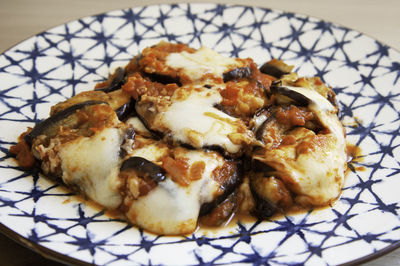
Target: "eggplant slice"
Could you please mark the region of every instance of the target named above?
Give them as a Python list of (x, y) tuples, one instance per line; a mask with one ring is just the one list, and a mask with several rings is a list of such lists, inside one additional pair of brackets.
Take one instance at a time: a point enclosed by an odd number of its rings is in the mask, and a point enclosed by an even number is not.
[(181, 82), (179, 77), (173, 77), (171, 76), (154, 73), (148, 74), (150, 73), (144, 73), (144, 76), (150, 79), (151, 81), (160, 83), (165, 85), (174, 83), (178, 85), (178, 86), (182, 86)]
[[(307, 106), (295, 107), (289, 105), (272, 108), (278, 111), (271, 113), (257, 129), (256, 136), (263, 141), (265, 146), (256, 150), (252, 156), (253, 161), (266, 166), (275, 170), (263, 178), (272, 178), (268, 175), (273, 175), (282, 182), (292, 196), (295, 203), (302, 206), (323, 206), (329, 204), (337, 198), (343, 183), (347, 157), (344, 131), (337, 116), (337, 109), (320, 92), (309, 87), (299, 87), (287, 85), (272, 88), (274, 93), (283, 95), (302, 105), (307, 102)], [(271, 201), (265, 200), (268, 196), (262, 194), (267, 190), (258, 188), (253, 183), (262, 183), (258, 177), (257, 181), (251, 179), (253, 186), (252, 190), (256, 200), (265, 199), (257, 206), (267, 217), (274, 208), (270, 206)], [(297, 120), (297, 115), (303, 111), (314, 119), (308, 124), (298, 125), (290, 123), (291, 115)], [(278, 118), (279, 109), (288, 112), (282, 117), (289, 119)], [(295, 111), (290, 115), (289, 107)]]
[(281, 82), (276, 82), (271, 85), (270, 89), (273, 94), (282, 95), (287, 97), (293, 100), (296, 105), (302, 106), (306, 106), (310, 103), (310, 99), (305, 95), (293, 89), (292, 89), (288, 86), (283, 86), (279, 84)]
[[(212, 151), (190, 150), (180, 147), (167, 147), (163, 142), (140, 138), (138, 135), (135, 141), (139, 141), (138, 148), (128, 152), (129, 159), (124, 162), (121, 167), (122, 172), (132, 169), (139, 174), (127, 177), (123, 195), (127, 195), (124, 200), (124, 208), (127, 216), (131, 221), (152, 231), (167, 234), (173, 234), (191, 232), (196, 228), (199, 216), (209, 212), (228, 197), (241, 181), (241, 169), (235, 162), (227, 160), (217, 153)], [(141, 193), (136, 180), (144, 173), (149, 176), (155, 183), (146, 193)], [(144, 145), (140, 144), (142, 140)]]
[(202, 216), (206, 215), (211, 212), (219, 205), (227, 199), (239, 186), (242, 183), (243, 179), (244, 172), (243, 171), (243, 165), (241, 161), (237, 160), (233, 161), (235, 162), (230, 162), (234, 165), (233, 167), (233, 171), (230, 172), (232, 172), (226, 180), (220, 184), (221, 189), (224, 191), (221, 195), (216, 198), (211, 202), (205, 203), (201, 206), (199, 215)]
[(235, 213), (237, 211), (239, 202), (238, 201), (237, 192), (235, 191), (229, 195), (228, 196), (228, 197), (216, 206), (209, 212), (201, 217), (201, 213), (199, 220), (201, 225), (212, 226), (220, 226), (224, 224), (225, 223), (229, 222), (229, 220)]
[(138, 172), (142, 175), (146, 175), (150, 177), (153, 181), (157, 183), (161, 182), (165, 180), (166, 176), (165, 170), (159, 166), (146, 159), (141, 157), (133, 156), (123, 162), (120, 168), (120, 171), (124, 171), (128, 169), (130, 169)]
[(161, 42), (157, 45), (145, 49), (124, 68), (117, 68), (107, 81), (98, 84), (94, 90), (81, 93), (52, 107), (50, 117), (37, 124), (31, 131), (19, 139), (23, 147), (39, 164), (43, 174), (61, 179), (68, 186), (110, 210), (120, 210), (131, 223), (158, 234), (175, 235), (195, 232), (199, 220), (208, 225), (222, 225), (238, 211), (244, 211), (260, 219), (267, 219), (278, 212), (284, 212), (294, 205), (309, 207), (328, 205), (337, 198), (342, 187), (347, 158), (343, 127), (337, 117), (338, 110), (334, 92), (316, 78), (300, 78), (292, 71), (293, 67), (274, 59), (259, 67), (250, 59), (228, 58), (208, 48), (192, 49), (185, 45)]
[(269, 75), (278, 79), (282, 78), (285, 75), (291, 73), (293, 66), (290, 66), (284, 63), (283, 61), (275, 59), (273, 59), (265, 63), (259, 68), (262, 73)]
[(251, 68), (247, 66), (248, 67), (242, 67), (236, 68), (227, 72), (223, 73), (223, 80), (225, 83), (232, 80), (236, 80), (250, 77), (252, 74)]
[(214, 107), (222, 100), (218, 91), (205, 88), (181, 87), (174, 92), (173, 96), (141, 97), (136, 103), (136, 111), (138, 115), (150, 131), (161, 133), (167, 140), (175, 144), (185, 144), (197, 149), (213, 147), (219, 147), (224, 151), (224, 155), (235, 158), (240, 157), (247, 147), (251, 146), (254, 140), (254, 135), (240, 119), (230, 116)]
[(273, 176), (274, 175), (269, 176), (265, 173), (259, 173), (253, 172), (250, 178), (250, 189), (255, 201), (255, 206), (251, 213), (260, 219), (267, 219), (272, 216), (278, 212), (283, 212), (288, 209), (292, 206), (292, 199), (291, 195), (289, 191), (284, 184), (280, 179)]
[(116, 70), (112, 77), (111, 81), (110, 81), (108, 86), (104, 87), (97, 88), (96, 90), (106, 92), (104, 93), (108, 93), (114, 91), (115, 91), (121, 88), (121, 87), (125, 82), (126, 73), (124, 69), (120, 67), (116, 69)]
[(130, 101), (124, 104), (117, 109), (115, 111), (119, 120), (122, 121), (126, 120), (129, 117), (134, 116), (136, 115), (135, 106), (135, 102), (134, 100), (130, 100)]
[(87, 102), (82, 102), (72, 106), (61, 111), (56, 113), (48, 118), (37, 124), (32, 130), (32, 131), (24, 136), (25, 141), (29, 144), (32, 144), (34, 138), (38, 137), (40, 135), (54, 135), (55, 133), (50, 131), (54, 130), (53, 131), (61, 125), (62, 125), (64, 121), (78, 110), (83, 108), (87, 106), (101, 104), (107, 104), (106, 102), (96, 101), (85, 101)]

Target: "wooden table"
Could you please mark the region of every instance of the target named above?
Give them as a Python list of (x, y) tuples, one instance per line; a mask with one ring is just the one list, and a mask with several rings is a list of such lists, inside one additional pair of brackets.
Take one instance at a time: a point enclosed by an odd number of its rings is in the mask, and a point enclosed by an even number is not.
[[(55, 0), (14, 0), (10, 1), (2, 0), (0, 4), (0, 53), (6, 50), (21, 41), (50, 28), (79, 18), (112, 10), (149, 4), (188, 2), (201, 2), (195, 1), (137, 0), (71, 0), (67, 1)], [(253, 5), (295, 12), (321, 18), (354, 29), (370, 36), (400, 51), (400, 18), (398, 14), (400, 9), (400, 0), (385, 0), (381, 1), (371, 0), (337, 0), (333, 1), (309, 0), (264, 0), (238, 1), (218, 0), (219, 3), (253, 4)], [(0, 234), (0, 265), (57, 265), (58, 263), (47, 259)], [(369, 266), (376, 265), (400, 265), (400, 248), (365, 264)]]

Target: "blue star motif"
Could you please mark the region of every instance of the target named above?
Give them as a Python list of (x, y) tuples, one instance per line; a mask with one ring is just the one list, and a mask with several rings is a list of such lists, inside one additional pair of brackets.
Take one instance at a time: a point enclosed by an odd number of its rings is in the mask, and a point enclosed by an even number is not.
[[(55, 251), (72, 257), (79, 253), (88, 253), (85, 262), (102, 265), (113, 264), (162, 265), (168, 262), (158, 254), (168, 254), (170, 249), (176, 249), (179, 255), (170, 261), (177, 262), (180, 257), (189, 258), (190, 265), (209, 265), (245, 263), (255, 265), (305, 265), (316, 259), (327, 264), (326, 251), (334, 252), (351, 244), (362, 243), (377, 252), (381, 250), (375, 247), (388, 247), (397, 243), (400, 224), (388, 228), (383, 221), (379, 231), (363, 233), (354, 222), (360, 215), (359, 208), (370, 221), (378, 214), (398, 220), (400, 206), (391, 186), (400, 174), (400, 161), (398, 157), (400, 122), (399, 108), (400, 86), (400, 65), (398, 53), (386, 45), (336, 24), (288, 12), (244, 6), (217, 4), (174, 4), (170, 5), (128, 8), (81, 19), (41, 33), (10, 50), (0, 56), (0, 74), (2, 81), (0, 92), (0, 169), (2, 177), (0, 181), (0, 215), (5, 226), (13, 229), (24, 238), (38, 245), (45, 245), (57, 242), (59, 246), (68, 245), (69, 251), (55, 248)], [(281, 59), (302, 71), (303, 64), (311, 68), (311, 74), (320, 76), (323, 81), (334, 87), (340, 107), (340, 118), (357, 117), (358, 126), (345, 126), (347, 134), (362, 151), (359, 160), (347, 163), (350, 170), (340, 199), (330, 208), (323, 210), (324, 219), (316, 219), (314, 213), (321, 213), (316, 210), (296, 215), (289, 215), (269, 221), (237, 222), (227, 234), (203, 234), (199, 231), (184, 237), (155, 235), (136, 228), (117, 218), (109, 217), (105, 211), (92, 208), (74, 198), (74, 194), (38, 173), (29, 173), (17, 167), (8, 148), (16, 143), (17, 135), (14, 130), (31, 126), (48, 115), (43, 112), (58, 101), (68, 98), (85, 89), (91, 84), (106, 79), (116, 66), (123, 66), (143, 48), (161, 40), (187, 43), (194, 46), (208, 46), (236, 57), (251, 52), (256, 48), (264, 57)], [(292, 241), (305, 249), (296, 252), (294, 259), (280, 249)], [(13, 220), (24, 220), (24, 228), (14, 227)], [(55, 209), (51, 209), (53, 201), (60, 202)], [(274, 246), (269, 246), (269, 239), (274, 239)], [(343, 73), (349, 74), (350, 79), (343, 77)], [(109, 31), (109, 22), (115, 27)], [(358, 172), (360, 166), (367, 170)], [(360, 48), (353, 54), (354, 47)]]

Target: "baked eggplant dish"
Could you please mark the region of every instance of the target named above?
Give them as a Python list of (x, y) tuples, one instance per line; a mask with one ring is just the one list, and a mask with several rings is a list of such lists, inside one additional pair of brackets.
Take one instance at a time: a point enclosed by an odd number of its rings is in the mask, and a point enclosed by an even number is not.
[(273, 215), (299, 209), (307, 209), (331, 205), (340, 196), (347, 165), (345, 132), (338, 118), (338, 108), (333, 90), (316, 77), (301, 77), (281, 60), (273, 59), (258, 67), (252, 59), (228, 58), (208, 48), (193, 49), (183, 44), (161, 42), (145, 49), (124, 67), (115, 70), (106, 81), (97, 84), (93, 90), (82, 92), (65, 101), (52, 106), (49, 117), (21, 134), (18, 143), (10, 148), (22, 168), (39, 171), (48, 177), (61, 182), (71, 189), (109, 210), (118, 211), (132, 224), (156, 234), (175, 235), (192, 233), (200, 223), (209, 226), (221, 226), (238, 214), (247, 214), (260, 219), (267, 219)]

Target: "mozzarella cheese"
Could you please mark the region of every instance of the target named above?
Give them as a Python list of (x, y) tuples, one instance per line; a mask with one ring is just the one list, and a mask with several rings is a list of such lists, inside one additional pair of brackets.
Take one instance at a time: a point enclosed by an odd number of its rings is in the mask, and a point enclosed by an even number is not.
[[(311, 194), (315, 198), (322, 198), (322, 202), (326, 203), (337, 198), (340, 194), (341, 189), (343, 184), (347, 161), (346, 144), (344, 130), (336, 114), (334, 106), (317, 92), (313, 91), (307, 93), (307, 97), (311, 96), (312, 102), (309, 107), (317, 116), (323, 125), (331, 131), (326, 137), (328, 140), (329, 145), (323, 150), (319, 150), (323, 161), (307, 160), (311, 159), (306, 156), (300, 164), (308, 167), (304, 167), (309, 170), (303, 176), (311, 178), (315, 178), (314, 182), (304, 182), (303, 189), (304, 190), (309, 192), (305, 194)], [(314, 186), (305, 187), (309, 184), (314, 185)], [(318, 97), (322, 97), (325, 101), (324, 101)], [(320, 99), (317, 101), (313, 100)]]
[(160, 145), (159, 143), (155, 142), (154, 143), (150, 143), (141, 148), (135, 149), (128, 151), (129, 155), (129, 157), (135, 157), (133, 156), (145, 158), (146, 160), (154, 162), (160, 161), (163, 157), (167, 156), (169, 150), (167, 146), (165, 145)]
[[(235, 186), (241, 182), (239, 167), (216, 152), (202, 150), (203, 148), (218, 147), (224, 149), (224, 155), (238, 157), (246, 154), (275, 168), (277, 175), (295, 195), (297, 203), (304, 205), (325, 205), (337, 198), (343, 183), (346, 166), (346, 146), (343, 129), (336, 115), (336, 108), (325, 98), (311, 88), (290, 86), (286, 87), (309, 98), (308, 109), (315, 114), (320, 122), (330, 132), (318, 135), (304, 127), (297, 127), (287, 134), (294, 136), (295, 144), (263, 149), (254, 149), (256, 154), (250, 154), (252, 147), (262, 144), (256, 141), (253, 131), (258, 131), (263, 123), (271, 118), (271, 113), (266, 111), (253, 119), (250, 124), (252, 131), (246, 126), (247, 120), (259, 108), (268, 108), (267, 103), (274, 103), (257, 96), (259, 91), (249, 89), (246, 84), (263, 81), (261, 73), (257, 73), (250, 60), (227, 58), (204, 46), (193, 53), (186, 52), (172, 53), (153, 62), (152, 57), (168, 54), (164, 46), (159, 51), (152, 51), (149, 47), (150, 64), (154, 63), (156, 74), (172, 73), (172, 77), (179, 77), (182, 84), (170, 86), (150, 81), (150, 76), (140, 70), (134, 75), (147, 75), (141, 79), (133, 79), (126, 88), (107, 94), (99, 91), (81, 94), (55, 107), (61, 109), (86, 100), (103, 100), (110, 103), (109, 123), (102, 123), (105, 118), (99, 111), (94, 122), (99, 125), (91, 137), (78, 136), (79, 123), (69, 130), (74, 138), (52, 137), (48, 142), (44, 141), (35, 148), (42, 161), (42, 170), (46, 173), (60, 175), (64, 183), (77, 188), (88, 197), (108, 209), (122, 209), (129, 221), (152, 232), (169, 235), (191, 233), (196, 229), (201, 206), (214, 200), (225, 191), (221, 182), (235, 181)], [(232, 114), (229, 108), (236, 103), (226, 103), (220, 93), (227, 88), (222, 78), (227, 71), (251, 65), (252, 76), (238, 85), (238, 111), (234, 115), (245, 119), (236, 118), (218, 109), (219, 105)], [(130, 100), (129, 92), (136, 101), (135, 109), (145, 125), (135, 116), (122, 123), (112, 111)], [(149, 161), (144, 169), (123, 169), (120, 174), (121, 163), (131, 157), (140, 157)], [(241, 188), (252, 201), (246, 200), (241, 209), (252, 209), (256, 203), (252, 197), (250, 176)], [(186, 183), (180, 183), (178, 173), (186, 176), (186, 168), (195, 165), (193, 176), (189, 176)], [(162, 177), (160, 181), (151, 180), (151, 174), (145, 172), (147, 166), (155, 168)], [(162, 133), (163, 140), (155, 140), (153, 130)], [(297, 147), (305, 143), (309, 150), (299, 153)], [(128, 139), (126, 128), (137, 135)], [(136, 58), (133, 62), (133, 69), (146, 67), (137, 65)], [(193, 149), (177, 147), (181, 144), (189, 144)], [(168, 165), (167, 155), (177, 165)], [(77, 119), (85, 119), (84, 114), (76, 113)], [(232, 168), (236, 171), (234, 176), (228, 176)], [(239, 94), (246, 91), (246, 95)]]
[(121, 203), (122, 199), (118, 191), (119, 182), (118, 178), (120, 163), (119, 153), (123, 135), (119, 129), (115, 128), (106, 128), (90, 137), (81, 137), (70, 142), (65, 143), (60, 151), (59, 155), (61, 159), (61, 165), (63, 174), (62, 179), (65, 184), (76, 186), (85, 193), (88, 197), (107, 208), (113, 209), (118, 207)]
[(167, 56), (166, 61), (166, 65), (172, 68), (177, 69), (181, 69), (184, 74), (191, 78), (192, 81), (199, 80), (206, 74), (211, 74), (217, 77), (222, 77), (223, 73), (234, 67), (240, 65), (239, 61), (233, 58), (228, 58), (223, 56), (209, 48), (205, 47), (202, 47), (193, 53), (189, 53), (185, 51), (178, 53), (172, 53)]
[[(200, 179), (192, 182), (187, 186), (182, 186), (177, 183), (172, 181), (169, 176), (163, 181), (158, 183), (157, 187), (150, 191), (146, 196), (140, 197), (137, 200), (133, 201), (126, 214), (129, 220), (138, 225), (151, 231), (163, 234), (179, 234), (193, 232), (197, 226), (197, 221), (201, 205), (212, 200), (220, 185), (212, 179), (212, 171), (225, 162), (222, 157), (213, 152), (207, 153), (203, 151), (188, 150), (182, 149), (175, 156), (180, 156), (187, 159), (189, 166), (198, 161), (203, 161), (205, 164), (205, 168)], [(149, 152), (144, 148), (140, 150), (147, 159), (157, 160), (156, 156), (149, 159), (149, 155), (155, 153)], [(139, 151), (136, 156), (140, 155)]]
[(307, 97), (310, 101), (309, 108), (314, 111), (321, 112), (333, 112), (335, 111), (335, 107), (324, 97), (316, 91), (310, 88), (302, 87), (288, 86), (284, 86), (290, 90), (294, 91), (303, 95)]
[[(308, 107), (316, 115), (323, 126), (329, 129), (329, 133), (316, 136), (314, 132), (305, 128), (297, 128), (288, 134), (294, 136), (297, 141), (295, 145), (282, 145), (275, 149), (269, 150), (261, 157), (255, 156), (255, 159), (262, 161), (275, 168), (279, 173), (279, 175), (296, 195), (296, 202), (306, 206), (312, 205), (316, 206), (328, 204), (339, 196), (342, 185), (344, 181), (344, 175), (346, 167), (346, 146), (343, 128), (338, 119), (335, 112), (335, 107), (327, 100), (317, 92), (312, 89), (288, 86), (288, 88), (302, 94), (311, 100)], [(310, 148), (307, 152), (299, 154), (296, 149), (302, 143), (307, 143)]]
[(137, 117), (131, 117), (125, 121), (125, 125), (130, 128), (134, 129), (135, 132), (140, 134), (143, 135), (147, 135), (151, 134), (148, 130), (143, 124), (141, 120)]
[[(189, 144), (197, 148), (209, 146), (220, 146), (230, 153), (235, 153), (239, 151), (241, 147), (240, 143), (233, 143), (230, 138), (230, 134), (240, 133), (241, 125), (239, 120), (228, 115), (213, 106), (221, 102), (222, 98), (217, 90), (202, 90), (192, 90), (189, 96), (183, 100), (173, 98), (172, 102), (164, 112), (157, 114), (157, 118), (154, 124), (154, 128), (161, 128), (165, 127), (172, 132), (172, 138), (176, 141)], [(252, 133), (243, 126), (245, 134), (252, 135)]]

